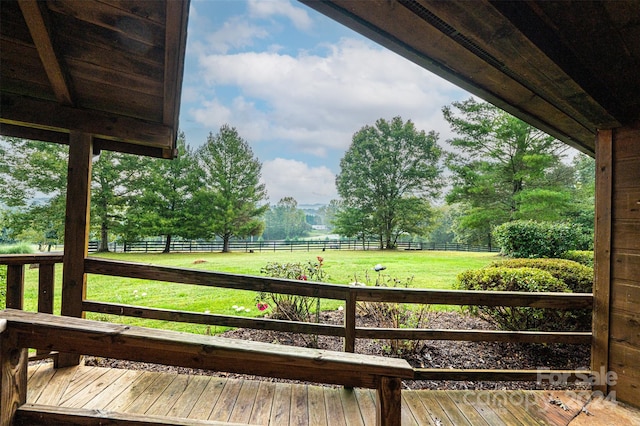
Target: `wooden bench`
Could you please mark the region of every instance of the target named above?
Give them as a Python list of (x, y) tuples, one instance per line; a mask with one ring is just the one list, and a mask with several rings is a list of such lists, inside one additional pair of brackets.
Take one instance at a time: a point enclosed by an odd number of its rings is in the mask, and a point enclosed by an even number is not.
[[(12, 425), (19, 408), (26, 403), (27, 363), (27, 348), (55, 351), (210, 370), (264, 376), (356, 387), (377, 389), (377, 425), (400, 425), (401, 411), (401, 378), (413, 378), (413, 369), (405, 360), (399, 359), (279, 345), (131, 326), (8, 309), (0, 312), (0, 426)], [(121, 420), (117, 424), (141, 424)]]

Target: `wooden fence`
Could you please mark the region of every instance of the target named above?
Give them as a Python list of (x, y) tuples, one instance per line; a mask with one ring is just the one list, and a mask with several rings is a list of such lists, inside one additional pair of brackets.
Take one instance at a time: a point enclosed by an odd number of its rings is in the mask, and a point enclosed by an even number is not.
[[(83, 311), (124, 316), (218, 326), (236, 327), (342, 337), (345, 351), (354, 352), (356, 339), (441, 340), (590, 344), (592, 332), (469, 330), (394, 328), (369, 328), (356, 326), (356, 309), (358, 302), (380, 302), (439, 305), (512, 306), (558, 309), (592, 309), (592, 294), (476, 291), (366, 287), (307, 282), (302, 285), (300, 281), (132, 263), (94, 258), (86, 258), (84, 264), (85, 273), (212, 287), (294, 295), (343, 301), (345, 321), (342, 325), (287, 321), (264, 318), (251, 318), (153, 308), (90, 300), (82, 301)], [(22, 309), (24, 293), (24, 267), (28, 264), (40, 264), (38, 311), (53, 312), (53, 267), (62, 261), (61, 255), (0, 255), (0, 265), (8, 265), (7, 284), (7, 308)], [(535, 381), (540, 374), (539, 370), (516, 370), (421, 369), (414, 369), (414, 380), (508, 380)], [(581, 370), (558, 370), (545, 373), (562, 374), (569, 379), (591, 374)]]
[[(357, 240), (312, 240), (294, 241), (275, 240), (271, 241), (230, 241), (230, 251), (243, 252), (286, 251), (315, 251), (338, 250), (379, 250), (379, 243), (373, 240), (364, 242)], [(471, 252), (499, 252), (498, 248), (494, 247), (455, 243), (411, 242), (397, 242), (397, 249), (402, 250), (462, 251)], [(193, 240), (195, 241), (175, 241), (170, 244), (170, 252), (222, 252), (223, 242), (218, 240), (208, 241)], [(158, 253), (165, 249), (165, 243), (161, 241), (122, 242), (113, 242), (108, 245), (109, 251), (116, 252), (129, 252)], [(97, 252), (99, 245), (99, 241), (89, 241), (89, 252)]]

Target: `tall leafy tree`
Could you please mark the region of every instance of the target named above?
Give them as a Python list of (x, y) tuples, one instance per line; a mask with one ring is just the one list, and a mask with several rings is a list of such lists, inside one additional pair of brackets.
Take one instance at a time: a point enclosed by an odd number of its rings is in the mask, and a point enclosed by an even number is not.
[[(374, 126), (365, 126), (354, 134), (351, 145), (340, 163), (341, 170), (336, 179), (337, 190), (344, 202), (344, 207), (358, 209), (362, 218), (371, 218), (371, 228), (368, 232), (379, 236), (380, 248), (394, 249), (398, 238), (403, 233), (424, 232), (424, 224), (429, 223), (430, 213), (428, 200), (438, 194), (442, 185), (438, 163), (442, 152), (437, 143), (438, 135), (432, 131), (428, 133), (417, 130), (411, 120), (404, 122), (401, 117), (395, 117), (389, 121), (382, 119), (377, 120)], [(341, 214), (353, 214), (345, 209)]]
[(247, 142), (240, 137), (236, 129), (224, 124), (216, 135), (210, 134), (206, 142), (197, 152), (200, 167), (203, 171), (203, 188), (195, 195), (204, 234), (211, 236), (217, 236), (223, 240), (223, 252), (229, 252), (229, 240), (234, 237), (241, 238), (261, 234), (265, 225), (260, 219), (268, 208), (268, 204), (262, 204), (267, 198), (265, 185), (260, 182), (262, 165), (254, 155)]
[(297, 201), (292, 197), (283, 197), (276, 205), (271, 207), (265, 214), (265, 229), (263, 235), (265, 239), (289, 239), (307, 236), (311, 227), (306, 221), (306, 215), (304, 211), (297, 208)]
[[(562, 178), (567, 176), (561, 162), (566, 146), (552, 137), (490, 104), (469, 99), (443, 108), (444, 117), (458, 136), (449, 141), (454, 149), (447, 156), (446, 163), (452, 174), (452, 190), (446, 195), (447, 202), (461, 204), (466, 213), (459, 217), (456, 226), (463, 231), (468, 243), (490, 243), (491, 233), (494, 227), (506, 221), (540, 215), (540, 201), (545, 200), (543, 212), (551, 214), (566, 204), (567, 196)], [(458, 233), (456, 239), (461, 240), (462, 234)]]
[(108, 151), (103, 151), (93, 165), (92, 176), (91, 225), (100, 235), (100, 243), (98, 251), (104, 252), (109, 251), (108, 246), (111, 233), (122, 234), (125, 228), (127, 208), (131, 200), (142, 192), (143, 184), (142, 176), (150, 159), (145, 157)]
[(0, 182), (2, 186), (0, 193), (0, 201), (10, 208), (6, 214), (7, 227), (11, 238), (20, 238), (41, 245), (50, 245), (62, 242), (64, 231), (68, 146), (14, 138), (3, 138), (0, 142), (0, 149), (3, 155), (0, 156)]
[(156, 236), (162, 235), (165, 239), (164, 253), (169, 253), (173, 237), (194, 238), (200, 237), (200, 229), (197, 222), (193, 196), (201, 186), (202, 176), (202, 171), (199, 167), (194, 153), (186, 143), (183, 133), (179, 133), (177, 141), (178, 157), (172, 160), (160, 159), (148, 159), (145, 164), (144, 173), (140, 181), (140, 195), (136, 197), (127, 209), (125, 234), (128, 240), (134, 240), (141, 237)]

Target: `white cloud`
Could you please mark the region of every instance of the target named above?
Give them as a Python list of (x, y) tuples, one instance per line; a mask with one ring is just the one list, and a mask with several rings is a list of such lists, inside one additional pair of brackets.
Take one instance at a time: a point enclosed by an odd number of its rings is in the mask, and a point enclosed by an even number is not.
[(277, 158), (273, 160), (263, 162), (262, 169), (262, 177), (267, 187), (270, 204), (275, 204), (282, 198), (289, 196), (295, 198), (298, 204), (311, 204), (319, 202), (327, 202), (338, 197), (335, 186), (335, 175), (326, 167), (312, 167), (300, 161), (289, 159)]
[(302, 30), (307, 30), (311, 28), (313, 23), (306, 10), (299, 7), (295, 7), (289, 0), (278, 1), (250, 0), (248, 4), (250, 16), (261, 18), (268, 18), (274, 16), (283, 16), (289, 19), (296, 28)]
[(261, 27), (253, 25), (241, 17), (234, 17), (229, 20), (217, 31), (207, 36), (208, 47), (214, 52), (221, 53), (226, 53), (231, 49), (238, 49), (253, 45), (255, 39), (265, 39), (268, 35), (267, 31)]
[[(464, 93), (447, 82), (389, 51), (375, 47), (364, 41), (344, 39), (334, 46), (328, 46), (327, 56), (313, 55), (302, 52), (297, 56), (268, 52), (250, 52), (226, 55), (205, 55), (200, 58), (204, 82), (208, 86), (227, 86), (239, 88), (244, 100), (241, 104), (259, 102), (265, 127), (261, 129), (260, 138), (286, 140), (299, 150), (323, 155), (327, 149), (345, 150), (350, 143), (352, 135), (364, 125), (372, 124), (379, 118), (389, 119), (397, 115), (413, 120), (419, 128), (426, 130), (447, 131), (448, 127), (442, 118), (441, 107), (450, 102), (453, 92)], [(237, 111), (232, 108), (231, 115), (238, 119), (231, 122), (240, 122), (247, 109)]]

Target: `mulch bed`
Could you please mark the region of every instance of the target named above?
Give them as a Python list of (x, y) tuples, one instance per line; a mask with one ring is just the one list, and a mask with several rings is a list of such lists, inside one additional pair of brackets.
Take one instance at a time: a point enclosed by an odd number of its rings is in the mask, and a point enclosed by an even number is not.
[[(428, 368), (501, 369), (573, 369), (588, 368), (590, 361), (590, 345), (506, 343), (496, 342), (423, 341), (413, 354), (404, 356), (413, 367)], [(550, 385), (546, 383), (524, 382), (419, 381), (405, 381), (405, 389), (570, 389), (580, 385)], [(85, 365), (191, 374), (212, 375), (226, 377), (254, 377), (216, 372), (102, 358), (86, 357)], [(288, 333), (247, 329), (236, 329), (223, 333), (223, 337), (297, 346), (310, 346), (311, 336)], [(428, 327), (436, 329), (495, 329), (493, 325), (479, 318), (457, 312), (432, 312)], [(358, 339), (356, 343), (356, 352), (362, 354), (383, 355), (386, 342)], [(342, 352), (343, 346), (342, 338), (318, 336), (318, 348)], [(321, 313), (321, 322), (329, 324), (341, 324), (343, 320), (342, 312), (338, 311)], [(375, 326), (373, 319), (360, 316), (357, 325), (362, 327)], [(262, 380), (285, 381), (271, 378), (261, 378)]]

